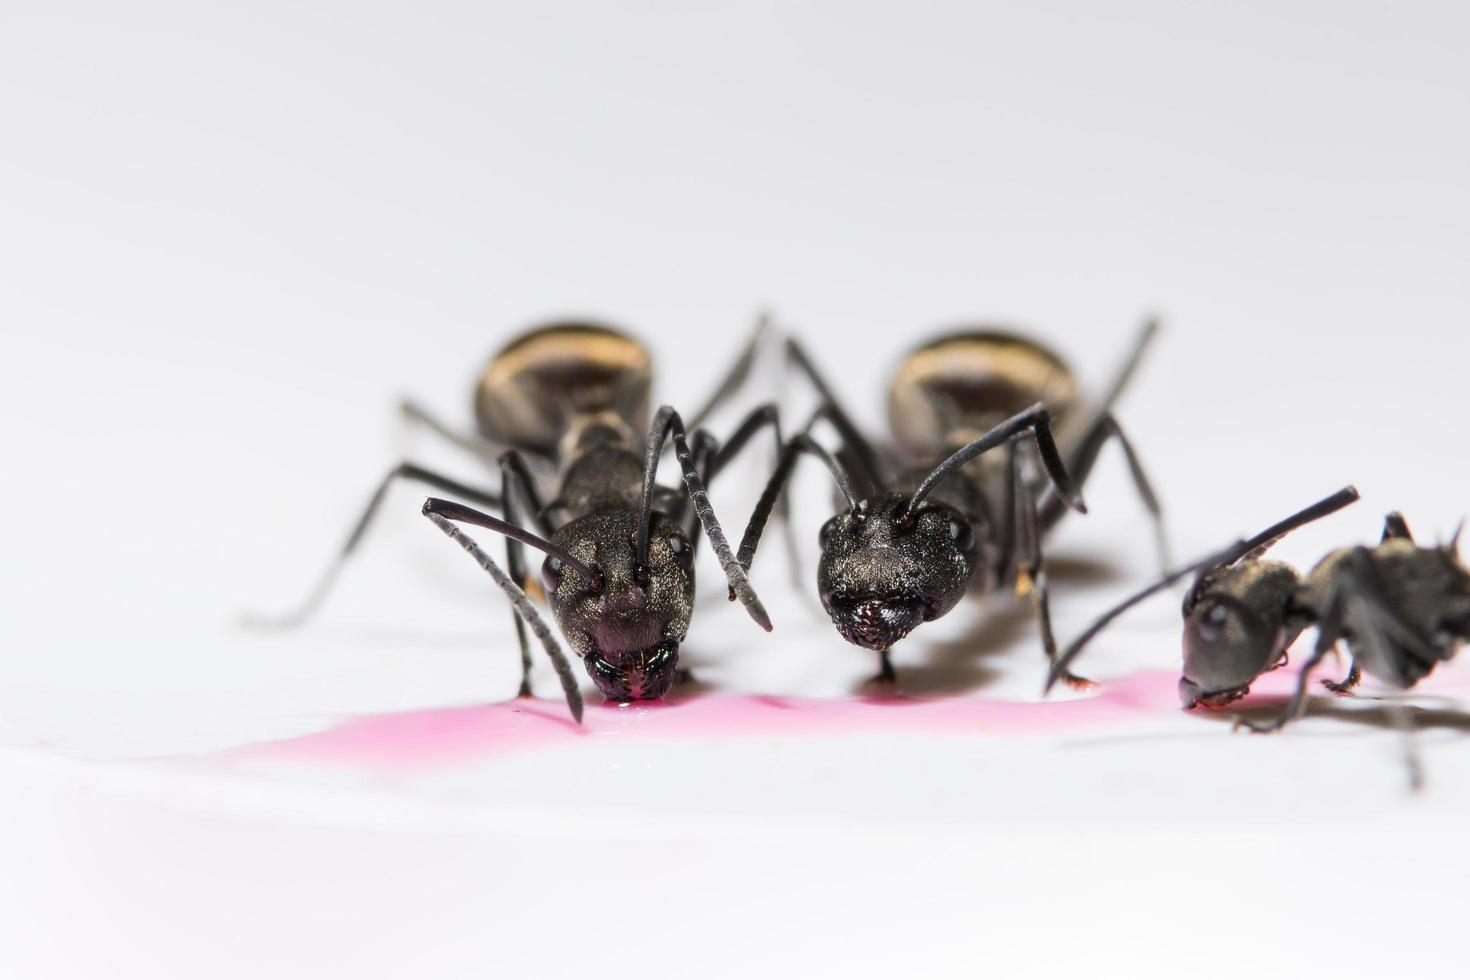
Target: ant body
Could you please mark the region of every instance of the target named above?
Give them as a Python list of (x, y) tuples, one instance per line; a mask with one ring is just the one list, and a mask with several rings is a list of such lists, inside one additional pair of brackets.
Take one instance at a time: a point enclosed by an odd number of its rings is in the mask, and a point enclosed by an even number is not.
[[(802, 452), (820, 457), (833, 476), (847, 508), (821, 526), (818, 594), (839, 633), (851, 643), (878, 652), (880, 667), (875, 683), (890, 684), (896, 679), (890, 656), (892, 646), (921, 623), (943, 617), (968, 591), (985, 594), (1007, 585), (1034, 595), (1047, 659), (1056, 656), (1041, 538), (1070, 509), (1086, 513), (1079, 491), (1106, 440), (1116, 439), (1124, 451), (1138, 491), (1155, 522), (1161, 553), (1164, 549), (1159, 503), (1111, 411), (1157, 327), (1150, 321), (1103, 401), (1081, 418), (1076, 379), (1058, 355), (1032, 340), (997, 330), (972, 330), (947, 335), (913, 350), (900, 363), (889, 388), (888, 411), (897, 453), (883, 455), (859, 432), (797, 340), (787, 339), (786, 352), (814, 387), (822, 402), (809, 423), (789, 442), (750, 519), (737, 556), (748, 570), (769, 515)], [(825, 418), (842, 440), (834, 454), (809, 437), (812, 426)], [(1003, 463), (980, 457), (1001, 446), (1008, 450)], [(1060, 450), (1051, 432), (1054, 420), (1065, 436)], [(1040, 486), (1037, 458), (1051, 485)]]
[(1280, 715), (1264, 723), (1241, 721), (1255, 732), (1276, 731), (1303, 713), (1312, 670), (1341, 639), (1347, 642), (1352, 662), (1343, 682), (1323, 681), (1335, 693), (1348, 694), (1366, 674), (1399, 689), (1410, 688), (1470, 640), (1470, 574), (1457, 557), (1458, 532), (1447, 546), (1417, 546), (1402, 515), (1387, 514), (1379, 545), (1340, 548), (1325, 556), (1305, 577), (1285, 563), (1263, 559), (1263, 553), (1285, 534), (1357, 501), (1357, 490), (1348, 486), (1282, 521), (1203, 560), (1170, 572), (1103, 615), (1073, 643), (1052, 668), (1048, 690), (1087, 643), (1122, 612), (1192, 573), (1196, 576), (1184, 599), (1183, 669), (1179, 687), (1183, 706), (1222, 708), (1245, 696), (1257, 677), (1286, 663), (1288, 647), (1306, 627), (1316, 626), (1318, 636), (1288, 705)]
[[(614, 702), (661, 698), (676, 678), (679, 649), (693, 610), (695, 526), (702, 525), (719, 558), (731, 591), (764, 630), (772, 628), (765, 611), (731, 552), (708, 499), (705, 485), (763, 426), (772, 426), (778, 450), (782, 442), (774, 405), (752, 411), (723, 448), (698, 425), (688, 440), (679, 413), (664, 405), (648, 424), (651, 357), (643, 344), (614, 329), (587, 323), (560, 323), (534, 329), (513, 340), (492, 357), (479, 380), (473, 404), (481, 440), (457, 435), (411, 405), (404, 412), (465, 448), (481, 453), (498, 444), (501, 493), (486, 492), (410, 463), (397, 465), (380, 483), (337, 558), (300, 609), (279, 622), (287, 626), (303, 622), (322, 601), (347, 557), (357, 548), (392, 483), (405, 478), (503, 512), (503, 520), (461, 503), (430, 497), (423, 506), (424, 515), (479, 563), (512, 602), (521, 654), (522, 678), (519, 696), (530, 696), (530, 654), (524, 625), (530, 625), (554, 665), (573, 715), (581, 720), (581, 694), (560, 647), (522, 589), (527, 584), (522, 545), (545, 552), (542, 574), (545, 593), (563, 634), (602, 693)], [(472, 524), (507, 536), (507, 573), (455, 525)], [(763, 324), (697, 419), (707, 414), (742, 381), (764, 329)], [(684, 483), (678, 491), (656, 486), (657, 464), (671, 439)], [(559, 474), (555, 496), (544, 504), (527, 456), (552, 464)], [(523, 513), (532, 530), (519, 525)]]

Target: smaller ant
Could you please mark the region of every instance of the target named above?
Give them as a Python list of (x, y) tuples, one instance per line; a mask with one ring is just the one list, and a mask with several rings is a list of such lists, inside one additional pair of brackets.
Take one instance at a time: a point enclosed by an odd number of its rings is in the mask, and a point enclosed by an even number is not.
[(1285, 534), (1346, 507), (1358, 499), (1358, 491), (1349, 485), (1259, 533), (1193, 564), (1172, 571), (1104, 614), (1072, 643), (1052, 667), (1046, 687), (1049, 691), (1086, 644), (1124, 611), (1192, 573), (1196, 576), (1184, 598), (1183, 669), (1178, 689), (1183, 707), (1223, 708), (1245, 696), (1256, 678), (1286, 664), (1288, 647), (1309, 625), (1317, 628), (1317, 640), (1286, 709), (1265, 723), (1241, 719), (1238, 723), (1256, 732), (1275, 732), (1304, 713), (1311, 672), (1341, 639), (1348, 644), (1352, 666), (1342, 682), (1322, 681), (1333, 693), (1348, 694), (1366, 674), (1399, 689), (1409, 689), (1470, 640), (1470, 573), (1458, 558), (1459, 530), (1446, 546), (1417, 546), (1401, 513), (1388, 513), (1379, 545), (1343, 547), (1328, 554), (1304, 578), (1290, 565), (1261, 557)]

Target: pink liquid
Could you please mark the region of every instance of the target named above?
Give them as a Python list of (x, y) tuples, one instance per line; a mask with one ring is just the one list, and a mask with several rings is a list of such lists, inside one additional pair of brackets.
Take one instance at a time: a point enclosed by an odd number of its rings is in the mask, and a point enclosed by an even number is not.
[[(1089, 697), (1069, 700), (1022, 702), (964, 696), (919, 699), (902, 697), (829, 699), (713, 694), (626, 705), (588, 704), (581, 727), (574, 723), (562, 701), (523, 700), (352, 717), (320, 732), (286, 740), (239, 747), (216, 757), (225, 762), (292, 762), (335, 765), (389, 775), (445, 767), (576, 740), (607, 738), (654, 738), (658, 739), (829, 736), (857, 732), (932, 733), (976, 736), (1059, 731), (1121, 725), (1179, 712), (1176, 671), (1147, 671), (1105, 683)], [(1296, 677), (1283, 671), (1258, 679), (1250, 701), (1289, 693)]]

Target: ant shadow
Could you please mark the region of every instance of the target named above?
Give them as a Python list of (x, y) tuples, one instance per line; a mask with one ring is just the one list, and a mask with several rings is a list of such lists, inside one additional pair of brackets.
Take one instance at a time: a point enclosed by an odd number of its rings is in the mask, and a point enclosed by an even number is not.
[[(1416, 704), (1410, 701), (1372, 696), (1315, 696), (1308, 698), (1303, 716), (1336, 720), (1363, 730), (1375, 730), (1396, 733), (1402, 740), (1404, 761), (1410, 793), (1423, 791), (1426, 781), (1424, 765), (1419, 746), (1421, 736), (1428, 732), (1446, 732), (1456, 739), (1470, 733), (1470, 712), (1454, 703), (1442, 706)], [(1235, 711), (1212, 712), (1203, 717), (1210, 721), (1236, 724), (1241, 720), (1261, 722), (1278, 719), (1290, 701), (1286, 698), (1274, 697), (1255, 701)]]
[[(1007, 596), (998, 590), (987, 599), (974, 598), (975, 608), (971, 624), (962, 636), (923, 645), (924, 662), (913, 665), (899, 664), (899, 691), (908, 696), (933, 696), (959, 694), (984, 686), (1000, 677), (1000, 670), (986, 663), (1030, 636), (1034, 641), (1036, 668), (1044, 674), (1039, 622), (1033, 602), (1028, 598)], [(1112, 561), (1082, 556), (1059, 556), (1047, 558), (1047, 574), (1052, 586), (1099, 586), (1117, 582), (1124, 577), (1122, 570)]]
[(1115, 562), (1107, 559), (1078, 555), (1048, 555), (1046, 559), (1046, 570), (1049, 580), (1055, 584), (1087, 586), (1100, 586), (1118, 583), (1126, 577), (1121, 567)]
[[(719, 689), (712, 683), (703, 679), (706, 672), (699, 663), (689, 666), (682, 666), (677, 669), (674, 682), (670, 691), (671, 697), (682, 702), (715, 692)], [(710, 669), (714, 666), (713, 661), (705, 661), (703, 666)]]
[[(1423, 732), (1434, 729), (1470, 735), (1470, 709), (1448, 706), (1433, 706), (1416, 704), (1411, 701), (1385, 700), (1372, 696), (1313, 695), (1308, 699), (1303, 718), (1322, 718), (1380, 730)], [(1204, 720), (1234, 725), (1238, 719), (1256, 722), (1266, 722), (1279, 717), (1289, 702), (1288, 697), (1264, 697), (1232, 710), (1209, 711), (1201, 715)], [(1283, 731), (1290, 731), (1292, 726), (1288, 724)]]
[(987, 684), (1000, 676), (1000, 671), (986, 663), (990, 658), (998, 656), (1035, 628), (1035, 616), (1031, 607), (1017, 600), (980, 608), (963, 635), (949, 640), (927, 644), (922, 647), (924, 659), (920, 664), (898, 664), (898, 690), (906, 696), (928, 696), (961, 693)]

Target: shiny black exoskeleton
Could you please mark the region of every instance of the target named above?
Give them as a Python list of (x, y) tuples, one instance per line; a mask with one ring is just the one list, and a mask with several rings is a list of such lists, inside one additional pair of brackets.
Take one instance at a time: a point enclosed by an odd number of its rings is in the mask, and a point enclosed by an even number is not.
[(1348, 693), (1367, 675), (1396, 688), (1409, 689), (1470, 640), (1470, 573), (1459, 559), (1456, 540), (1441, 548), (1416, 545), (1401, 514), (1388, 514), (1380, 544), (1336, 549), (1302, 577), (1290, 565), (1261, 558), (1265, 550), (1290, 531), (1349, 505), (1359, 497), (1355, 488), (1347, 487), (1263, 531), (1205, 559), (1169, 573), (1103, 615), (1068, 648), (1052, 669), (1054, 682), (1094, 636), (1125, 610), (1191, 574), (1196, 576), (1184, 600), (1183, 669), (1179, 687), (1183, 707), (1224, 707), (1245, 696), (1258, 676), (1285, 664), (1289, 647), (1304, 629), (1314, 626), (1318, 632), (1312, 654), (1302, 668), (1294, 695), (1283, 713), (1266, 723), (1241, 722), (1256, 731), (1277, 730), (1304, 711), (1311, 671), (1341, 639), (1349, 648), (1353, 664), (1343, 682), (1323, 681), (1332, 692)]
[(887, 650), (920, 623), (943, 616), (963, 597), (978, 562), (978, 547), (969, 521), (939, 502), (905, 519), (904, 510), (909, 498), (900, 494), (886, 494), (830, 519), (821, 529), (818, 591), (840, 634), (851, 643), (876, 651)]
[[(503, 513), (503, 519), (451, 500), (429, 497), (422, 512), (469, 553), (513, 602), (521, 650), (522, 696), (530, 696), (530, 655), (524, 628), (529, 625), (554, 663), (573, 714), (580, 719), (582, 699), (558, 643), (522, 590), (527, 584), (522, 545), (545, 552), (541, 581), (561, 631), (604, 696), (617, 702), (662, 698), (677, 676), (679, 648), (689, 626), (694, 600), (694, 534), (703, 524), (732, 588), (757, 623), (769, 631), (770, 621), (732, 553), (707, 498), (705, 484), (763, 427), (770, 426), (781, 443), (773, 405), (752, 411), (723, 448), (700, 428), (687, 440), (680, 416), (666, 405), (648, 422), (652, 361), (644, 345), (611, 327), (567, 322), (535, 329), (510, 342), (488, 362), (474, 395), (478, 437), (458, 436), (417, 408), (405, 405), (405, 413), (481, 455), (491, 448), (502, 477), (498, 494), (460, 483), (408, 462), (395, 467), (380, 484), (338, 559), (300, 611), (286, 621), (299, 623), (321, 601), (342, 562), (356, 547), (392, 482), (408, 478)], [(505, 571), (455, 525), (481, 526), (507, 536), (507, 567)], [(684, 480), (678, 491), (655, 485), (658, 463), (670, 439)], [(748, 370), (760, 330), (699, 417), (732, 392)], [(554, 498), (544, 504), (534, 462), (554, 476)]]
[[(1104, 443), (1112, 437), (1123, 446), (1140, 493), (1158, 522), (1159, 504), (1110, 411), (1155, 329), (1150, 323), (1107, 396), (1088, 413), (1081, 412), (1074, 376), (1057, 355), (1035, 342), (1013, 334), (985, 329), (946, 335), (911, 352), (898, 366), (889, 390), (889, 414), (896, 450), (882, 453), (858, 431), (799, 343), (787, 340), (787, 355), (814, 386), (822, 402), (809, 423), (788, 445), (748, 525), (737, 557), (748, 569), (766, 523), (800, 454), (817, 455), (833, 475), (846, 507), (821, 527), (817, 591), (838, 632), (849, 642), (879, 653), (881, 682), (894, 680), (890, 648), (920, 624), (944, 616), (969, 592), (986, 593), (1010, 584), (1035, 596), (1047, 657), (1055, 656), (1040, 539), (1069, 509), (1085, 511), (1076, 485), (1087, 477)], [(831, 424), (842, 443), (831, 453), (809, 435), (820, 420)], [(1007, 451), (1000, 459), (984, 455), (995, 449)]]

